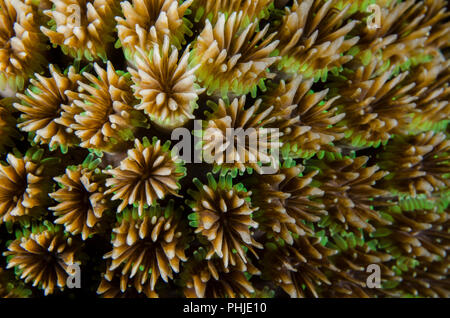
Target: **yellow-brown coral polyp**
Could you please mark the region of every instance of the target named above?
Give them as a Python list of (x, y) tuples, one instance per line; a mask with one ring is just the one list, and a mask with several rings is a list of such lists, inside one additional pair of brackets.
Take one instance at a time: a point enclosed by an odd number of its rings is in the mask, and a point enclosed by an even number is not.
[(99, 222), (101, 221), (103, 214), (108, 208), (108, 196), (104, 193), (105, 189), (104, 183), (106, 176), (102, 175), (94, 170), (81, 166), (67, 168), (65, 174), (54, 179), (63, 187), (48, 195), (60, 203), (55, 206), (50, 208), (54, 213), (57, 218), (55, 224), (64, 224), (66, 230), (73, 235), (81, 233), (83, 241), (99, 230)]
[(257, 85), (267, 78), (272, 78), (276, 75), (268, 71), (269, 67), (280, 58), (275, 56), (270, 56), (278, 44), (279, 40), (274, 40), (276, 33), (266, 36), (270, 25), (265, 26), (262, 30), (257, 31), (257, 23), (253, 22), (243, 27), (244, 15), (242, 11), (232, 13), (227, 18), (224, 13), (219, 15), (218, 21), (214, 25), (207, 19), (205, 25), (196, 42), (193, 53), (193, 62), (201, 65), (196, 73), (199, 81), (209, 94), (218, 93), (225, 97), (228, 91), (238, 94), (245, 94), (251, 91), (255, 94)]
[(437, 133), (431, 131), (407, 137), (395, 137), (386, 147), (386, 151), (380, 154), (380, 166), (388, 169), (392, 172), (389, 178), (385, 183), (389, 182), (389, 186), (397, 191), (415, 196), (422, 193), (428, 194), (434, 191), (449, 187), (450, 181), (447, 176), (450, 171), (449, 158), (450, 160), (450, 142), (446, 137), (444, 133)]
[(136, 103), (131, 88), (131, 78), (125, 74), (116, 71), (111, 62), (108, 62), (106, 70), (94, 63), (94, 67), (98, 77), (86, 72), (82, 74), (91, 85), (80, 81), (78, 83), (80, 92), (73, 92), (70, 96), (73, 100), (73, 105), (78, 108), (78, 114), (74, 115), (75, 122), (70, 126), (81, 140), (80, 146), (86, 148), (94, 148), (106, 151), (114, 151), (123, 147), (126, 142), (133, 139), (133, 131), (145, 122), (144, 116), (132, 107)]
[(344, 23), (343, 19), (346, 15), (351, 5), (348, 5), (341, 10), (337, 10), (333, 8), (338, 2), (334, 0), (326, 1), (320, 1), (308, 0), (299, 2), (295, 0), (291, 8), (286, 8), (279, 29), (279, 35), (280, 43), (278, 48), (279, 54), (283, 57), (278, 66), (289, 73), (300, 73), (306, 78), (312, 77), (316, 80), (321, 78), (325, 81), (328, 71), (334, 68), (340, 68), (354, 57), (345, 53), (358, 42), (359, 37), (348, 37), (349, 33), (355, 26), (358, 21), (352, 20)]
[(44, 207), (48, 200), (46, 192), (48, 191), (49, 187), (48, 181), (44, 174), (45, 167), (28, 156), (21, 157), (17, 157), (13, 154), (8, 154), (6, 158), (8, 165), (0, 164), (0, 197), (1, 201), (0, 208), (0, 223), (10, 221), (14, 221), (21, 217), (29, 217), (40, 214), (39, 208)]
[(357, 147), (378, 145), (382, 142), (386, 142), (394, 134), (399, 133), (403, 133), (411, 119), (410, 115), (414, 110), (416, 106), (415, 101), (417, 98), (413, 93), (415, 83), (407, 83), (404, 85), (400, 84), (406, 77), (408, 73), (404, 72), (395, 76), (393, 67), (382, 72), (380, 71), (381, 63), (374, 59), (368, 66), (360, 66), (349, 76), (348, 80), (339, 82), (339, 91), (340, 97), (337, 101), (345, 114), (345, 118), (341, 124), (345, 123), (348, 128), (345, 134), (351, 144)]
[(21, 277), (26, 283), (32, 281), (33, 286), (38, 286), (44, 290), (45, 295), (52, 294), (56, 288), (64, 288), (70, 272), (68, 266), (76, 264), (75, 254), (77, 249), (77, 244), (69, 237), (62, 232), (60, 228), (50, 226), (49, 228), (42, 228), (38, 232), (23, 236), (12, 241), (4, 255), (10, 257), (7, 268), (17, 267), (21, 272)]
[(320, 286), (332, 284), (324, 272), (327, 270), (335, 271), (337, 270), (330, 261), (329, 257), (337, 253), (337, 251), (326, 247), (320, 244), (320, 239), (314, 237), (306, 236), (296, 238), (292, 245), (277, 246), (275, 243), (269, 242), (266, 246), (266, 253), (264, 259), (265, 266), (267, 266), (266, 274), (289, 295), (294, 298), (301, 298), (313, 296), (317, 298)]
[(198, 66), (191, 68), (188, 65), (189, 51), (189, 45), (185, 50), (179, 60), (176, 46), (171, 47), (168, 36), (165, 36), (164, 41), (162, 45), (155, 44), (149, 55), (139, 48), (136, 49), (138, 53), (135, 59), (136, 69), (129, 68), (134, 84), (134, 94), (141, 102), (134, 107), (137, 109), (142, 110), (149, 115), (152, 121), (165, 128), (172, 128), (181, 126), (194, 117), (193, 113), (198, 95), (202, 91), (195, 82), (195, 78), (194, 73)]
[(73, 67), (69, 68), (67, 76), (63, 75), (51, 64), (49, 67), (52, 77), (47, 78), (35, 73), (37, 80), (33, 79), (30, 80), (32, 86), (26, 90), (26, 94), (16, 94), (20, 99), (20, 103), (15, 103), (14, 107), (23, 113), (21, 116), (21, 121), (17, 126), (25, 132), (34, 132), (35, 136), (34, 140), (36, 143), (49, 144), (50, 149), (54, 149), (60, 146), (63, 152), (67, 152), (68, 147), (78, 143), (78, 139), (70, 128), (63, 125), (59, 121), (62, 115), (63, 108), (72, 102), (67, 96), (66, 91), (75, 89), (77, 85), (77, 81), (81, 79), (81, 75), (77, 74)]
[(185, 1), (181, 3), (175, 0), (133, 0), (132, 3), (125, 1), (121, 2), (121, 5), (124, 17), (116, 17), (117, 23), (118, 37), (123, 48), (125, 56), (129, 59), (133, 59), (136, 47), (141, 48), (145, 53), (151, 50), (154, 43), (162, 43), (165, 36), (170, 36), (171, 42), (179, 48), (184, 41), (184, 35), (191, 33), (188, 20), (183, 18), (187, 10), (191, 4), (192, 0)]
[(280, 137), (280, 133), (276, 130), (271, 130), (271, 124), (276, 119), (272, 115), (273, 106), (267, 108), (263, 107), (261, 98), (257, 100), (254, 105), (246, 108), (246, 99), (244, 95), (243, 97), (233, 99), (231, 103), (219, 99), (218, 104), (208, 103), (212, 109), (212, 113), (207, 113), (207, 119), (204, 124), (202, 142), (202, 150), (204, 158), (210, 163), (214, 163), (215, 167), (221, 170), (221, 174), (225, 174), (229, 169), (233, 175), (238, 173), (243, 174), (246, 170), (251, 169), (259, 173), (263, 173), (261, 165), (266, 165), (276, 166), (278, 163), (276, 154), (281, 146)]
[(139, 293), (144, 291), (147, 296), (154, 295), (155, 285), (160, 277), (166, 282), (173, 278), (173, 274), (179, 272), (180, 263), (187, 260), (185, 255), (186, 237), (182, 237), (183, 225), (178, 211), (173, 209), (173, 202), (165, 209), (159, 206), (153, 207), (138, 214), (136, 210), (127, 210), (122, 214), (121, 219), (113, 230), (114, 235), (112, 241), (113, 248), (111, 252), (107, 253), (104, 257), (112, 261), (107, 270), (121, 272), (120, 287), (122, 293), (126, 291), (128, 280), (133, 281), (133, 285)]
[(229, 265), (235, 266), (242, 262), (247, 263), (247, 257), (243, 248), (244, 247), (256, 255), (254, 248), (263, 248), (253, 237), (252, 229), (258, 228), (258, 224), (252, 218), (252, 213), (258, 209), (251, 206), (250, 199), (251, 192), (247, 192), (242, 185), (232, 185), (231, 175), (224, 177), (220, 177), (217, 183), (212, 174), (208, 174), (208, 184), (202, 185), (198, 179), (193, 180), (199, 191), (189, 191), (194, 200), (189, 203), (194, 212), (197, 228), (195, 232), (200, 234), (208, 239), (210, 245), (207, 252), (206, 259), (210, 259), (215, 255), (220, 257), (226, 269)]
[(128, 150), (128, 157), (121, 161), (119, 166), (113, 169), (104, 172), (112, 177), (106, 179), (106, 186), (111, 187), (105, 193), (113, 193), (112, 200), (122, 199), (117, 211), (122, 211), (128, 205), (136, 205), (140, 214), (143, 213), (145, 206), (151, 206), (168, 195), (176, 195), (180, 187), (178, 180), (184, 176), (184, 169), (176, 157), (172, 157), (168, 143), (162, 145), (160, 140), (154, 139), (151, 144), (146, 138), (142, 142), (136, 139), (134, 149)]
[(53, 8), (44, 12), (51, 20), (51, 28), (41, 27), (42, 32), (49, 38), (52, 44), (61, 46), (64, 53), (69, 54), (74, 58), (92, 60), (98, 58), (106, 61), (108, 48), (114, 40), (113, 34), (115, 27), (114, 16), (119, 13), (119, 6), (117, 1), (113, 0), (51, 0)]
[[(222, 262), (215, 257), (209, 260), (205, 259), (206, 251), (202, 248), (194, 253), (192, 259), (185, 265), (181, 278), (185, 286), (184, 291), (184, 295), (188, 298), (225, 298), (250, 297), (255, 290), (251, 283), (242, 270), (242, 268), (236, 267), (229, 267), (225, 268)], [(247, 274), (254, 275), (259, 275), (260, 271), (250, 263), (245, 268)]]
[(33, 5), (31, 0), (0, 0), (0, 90), (8, 86), (11, 90), (22, 90), (26, 82), (34, 73), (43, 69), (43, 65), (47, 62), (45, 56), (46, 45), (42, 34), (39, 29), (39, 13)]
[(381, 170), (377, 165), (367, 166), (368, 157), (362, 156), (357, 158), (343, 157), (339, 157), (334, 160), (313, 160), (309, 163), (319, 171), (315, 179), (319, 182), (319, 188), (324, 192), (323, 197), (323, 202), (328, 213), (326, 217), (330, 222), (336, 222), (342, 225), (346, 229), (350, 229), (358, 231), (361, 229), (370, 232), (374, 231), (375, 227), (368, 220), (375, 220), (383, 224), (389, 223), (385, 220), (383, 220), (379, 212), (372, 207), (377, 206), (382, 206), (389, 205), (388, 198), (388, 192), (382, 188), (374, 186), (389, 172)]
[(278, 86), (269, 93), (264, 96), (264, 102), (266, 106), (274, 106), (273, 115), (276, 119), (272, 126), (278, 128), (283, 134), (280, 138), (283, 143), (283, 156), (308, 158), (319, 152), (330, 151), (334, 152), (339, 150), (333, 144), (344, 137), (345, 125), (342, 125), (342, 120), (345, 116), (345, 113), (337, 113), (338, 109), (336, 101), (339, 97), (338, 96), (325, 100), (328, 93), (328, 89), (317, 92), (312, 92), (313, 79), (303, 79), (302, 76), (298, 76), (287, 82), (282, 80)]
[(287, 244), (293, 244), (294, 240), (294, 236), (304, 235), (307, 233), (312, 234), (313, 230), (304, 222), (316, 222), (320, 221), (322, 216), (326, 215), (325, 207), (322, 203), (315, 199), (320, 198), (325, 192), (311, 185), (313, 178), (318, 172), (314, 171), (303, 176), (304, 167), (300, 165), (286, 165), (279, 170), (276, 174), (270, 175), (264, 175), (260, 177), (253, 177), (251, 181), (253, 194), (252, 196), (253, 204), (261, 209), (255, 213), (255, 219), (265, 231), (269, 237), (282, 238)]

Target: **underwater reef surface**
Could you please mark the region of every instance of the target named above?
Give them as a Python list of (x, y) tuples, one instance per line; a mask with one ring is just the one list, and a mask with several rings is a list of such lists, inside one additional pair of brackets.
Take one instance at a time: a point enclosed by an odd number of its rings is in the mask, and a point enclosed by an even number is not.
[(0, 297), (337, 297), (450, 297), (449, 259), (450, 235), (450, 103), (450, 10), (446, 0), (212, 0), (0, 0)]

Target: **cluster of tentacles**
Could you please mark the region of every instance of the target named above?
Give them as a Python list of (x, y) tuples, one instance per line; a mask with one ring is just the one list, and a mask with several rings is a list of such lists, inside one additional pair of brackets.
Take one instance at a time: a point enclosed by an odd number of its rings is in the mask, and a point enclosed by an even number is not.
[(55, 294), (75, 297), (79, 291), (67, 283), (74, 268), (81, 269), (84, 295), (106, 297), (450, 297), (449, 260), (450, 236), (450, 87), (450, 13), (447, 0), (365, 1), (332, 0), (0, 0), (0, 297), (28, 297)]

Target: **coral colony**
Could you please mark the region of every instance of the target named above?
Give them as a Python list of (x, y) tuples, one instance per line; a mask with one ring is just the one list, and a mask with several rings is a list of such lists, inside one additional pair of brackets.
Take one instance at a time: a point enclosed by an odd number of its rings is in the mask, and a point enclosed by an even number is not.
[[(0, 0), (0, 297), (26, 297), (87, 295), (102, 297), (450, 297), (449, 261), (450, 233), (450, 103), (450, 14), (446, 0), (115, 0)], [(82, 278), (74, 285), (74, 268)]]

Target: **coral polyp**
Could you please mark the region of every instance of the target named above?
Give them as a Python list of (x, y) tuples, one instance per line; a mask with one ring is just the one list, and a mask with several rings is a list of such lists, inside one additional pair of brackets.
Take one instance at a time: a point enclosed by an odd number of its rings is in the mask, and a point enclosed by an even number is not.
[(46, 192), (50, 189), (51, 184), (46, 176), (45, 165), (40, 161), (44, 152), (30, 149), (25, 156), (19, 157), (11, 153), (6, 156), (7, 164), (0, 166), (0, 179), (1, 183), (0, 190), (0, 196), (2, 199), (2, 203), (0, 207), (0, 212), (2, 217), (1, 221), (6, 222), (24, 218), (27, 219), (42, 213), (49, 198)]
[(195, 233), (198, 233), (205, 237), (210, 243), (206, 257), (208, 259), (215, 255), (222, 259), (224, 268), (228, 268), (229, 264), (235, 266), (240, 263), (247, 263), (246, 249), (256, 255), (254, 248), (262, 248), (262, 245), (255, 240), (252, 236), (252, 229), (258, 228), (258, 223), (252, 220), (252, 214), (258, 209), (251, 206), (250, 198), (251, 192), (247, 192), (242, 184), (233, 185), (231, 175), (215, 180), (212, 174), (208, 174), (208, 185), (203, 185), (197, 178), (193, 181), (199, 191), (190, 190), (190, 194), (194, 199), (188, 203), (194, 212), (189, 216), (192, 220), (191, 225), (196, 227)]
[(106, 179), (106, 184), (110, 189), (106, 190), (105, 193), (114, 193), (112, 200), (122, 199), (122, 203), (118, 206), (118, 211), (122, 210), (128, 205), (136, 205), (140, 214), (144, 212), (144, 207), (155, 205), (156, 200), (164, 199), (166, 195), (176, 195), (180, 187), (178, 180), (184, 177), (185, 171), (181, 161), (172, 155), (169, 150), (170, 142), (163, 144), (155, 137), (151, 143), (147, 138), (144, 138), (142, 144), (137, 138), (135, 141), (135, 148), (128, 151), (128, 157), (121, 161), (119, 166), (113, 169), (104, 172), (112, 177)]
[(337, 1), (316, 1), (312, 0), (299, 2), (295, 0), (291, 8), (286, 7), (279, 29), (279, 35), (280, 43), (278, 49), (282, 58), (278, 66), (288, 73), (297, 73), (302, 74), (305, 78), (310, 78), (326, 80), (328, 70), (334, 70), (342, 68), (342, 65), (350, 61), (354, 57), (346, 53), (358, 42), (359, 37), (346, 37), (355, 26), (358, 21), (349, 19), (343, 24), (343, 19), (346, 15), (351, 5), (337, 11), (332, 7), (337, 4)]
[(134, 110), (133, 106), (136, 102), (132, 93), (130, 76), (122, 72), (116, 72), (112, 64), (108, 62), (106, 70), (102, 68), (97, 64), (93, 64), (98, 77), (86, 72), (83, 75), (89, 84), (79, 81), (79, 92), (73, 93), (73, 104), (79, 109), (78, 113), (74, 115), (74, 122), (70, 126), (81, 140), (80, 146), (87, 148), (91, 148), (108, 151), (112, 151), (123, 146), (129, 140), (133, 139), (133, 131), (140, 125), (144, 124), (145, 120), (141, 114)]
[(39, 22), (41, 13), (36, 9), (31, 0), (1, 0), (0, 6), (0, 89), (7, 87), (13, 90), (17, 89), (22, 90), (30, 77), (37, 71), (42, 71), (47, 61), (45, 55), (47, 48), (43, 35), (39, 29)]
[(83, 241), (100, 230), (99, 228), (103, 215), (109, 208), (108, 201), (109, 197), (105, 192), (105, 185), (106, 175), (102, 174), (96, 167), (99, 160), (92, 161), (92, 157), (88, 157), (83, 164), (76, 166), (69, 166), (66, 170), (64, 175), (53, 178), (62, 187), (54, 192), (49, 194), (51, 198), (59, 202), (57, 205), (49, 208), (54, 211), (54, 215), (58, 217), (54, 222), (57, 224), (64, 224), (66, 231), (74, 235), (81, 233)]
[[(218, 104), (210, 103), (212, 112), (206, 113), (207, 117), (204, 123), (202, 139), (202, 149), (205, 159), (214, 163), (214, 170), (220, 170), (222, 175), (229, 171), (234, 176), (238, 173), (242, 174), (247, 170), (253, 170), (258, 173), (262, 173), (262, 164), (275, 164), (277, 160), (273, 153), (279, 151), (281, 144), (279, 140), (280, 134), (277, 130), (275, 131), (270, 130), (274, 117), (271, 117), (273, 106), (266, 109), (262, 106), (262, 101), (258, 100), (251, 107), (245, 107), (246, 101), (245, 95), (238, 100), (236, 97), (230, 104), (219, 98)], [(246, 141), (247, 136), (249, 141)]]
[(217, 21), (214, 25), (207, 19), (204, 28), (199, 35), (194, 47), (194, 55), (193, 62), (201, 64), (196, 74), (202, 85), (206, 87), (209, 94), (219, 93), (223, 96), (229, 91), (241, 95), (251, 92), (255, 95), (257, 85), (263, 85), (264, 79), (275, 77), (274, 73), (269, 72), (269, 67), (280, 58), (271, 55), (280, 41), (274, 39), (276, 33), (268, 34), (269, 24), (257, 32), (257, 22), (253, 22), (245, 27), (243, 11), (231, 13), (227, 18), (225, 14), (220, 14)]
[(135, 108), (141, 110), (148, 114), (152, 121), (164, 128), (172, 128), (181, 126), (191, 119), (195, 118), (193, 112), (197, 105), (198, 94), (202, 91), (195, 82), (194, 72), (198, 67), (188, 68), (189, 46), (183, 53), (178, 60), (178, 51), (175, 46), (170, 47), (168, 36), (165, 36), (164, 41), (161, 45), (155, 44), (149, 55), (139, 48), (137, 48), (137, 55), (135, 59), (137, 69), (129, 68), (134, 83), (135, 96), (141, 101)]
[(180, 212), (173, 209), (173, 202), (165, 208), (154, 206), (143, 212), (139, 213), (135, 210), (126, 210), (119, 217), (118, 224), (112, 231), (114, 235), (112, 242), (113, 247), (112, 251), (106, 254), (105, 258), (112, 260), (108, 271), (118, 271), (122, 277), (127, 277), (131, 280), (139, 293), (144, 291), (147, 295), (151, 295), (159, 278), (166, 282), (179, 272), (181, 262), (188, 260), (185, 255), (186, 239), (182, 234), (183, 228), (183, 220), (180, 220)]
[[(198, 298), (335, 298), (450, 297), (449, 261), (450, 235), (450, 14), (448, 0), (5, 0), (0, 0), (0, 297)], [(166, 313), (178, 306), (163, 307)]]
[(320, 198), (324, 196), (324, 191), (311, 185), (311, 184), (318, 171), (313, 171), (306, 174), (302, 174), (305, 168), (290, 161), (286, 161), (277, 174), (271, 175), (256, 176), (247, 181), (252, 185), (253, 193), (252, 197), (255, 203), (261, 209), (255, 213), (255, 220), (261, 225), (269, 238), (275, 237), (281, 239), (287, 243), (292, 244), (295, 236), (304, 235), (307, 233), (313, 233), (312, 228), (307, 225), (306, 222), (317, 222), (328, 213)]
[(165, 36), (170, 36), (171, 42), (178, 47), (185, 43), (184, 36), (191, 34), (190, 27), (190, 21), (184, 17), (193, 0), (184, 1), (181, 3), (175, 0), (133, 0), (131, 3), (127, 1), (121, 2), (122, 11), (124, 17), (119, 16), (115, 17), (117, 21), (118, 43), (123, 49), (126, 58), (132, 60), (137, 46), (146, 52), (150, 51), (155, 43), (162, 43)]
[(10, 244), (7, 251), (2, 254), (10, 258), (9, 259), (7, 268), (15, 267), (20, 271), (20, 276), (26, 283), (32, 281), (33, 286), (37, 286), (44, 290), (45, 295), (53, 293), (56, 288), (65, 288), (70, 271), (68, 267), (76, 263), (75, 254), (77, 250), (77, 243), (70, 237), (62, 231), (60, 227), (49, 225), (36, 228), (33, 232), (24, 233)]
[(15, 103), (14, 107), (22, 113), (18, 127), (24, 131), (35, 133), (34, 142), (44, 144), (48, 144), (50, 149), (54, 150), (59, 146), (63, 152), (68, 152), (68, 147), (79, 143), (78, 139), (70, 128), (57, 121), (63, 116), (64, 110), (72, 101), (65, 93), (77, 87), (77, 83), (82, 77), (76, 73), (73, 67), (69, 68), (66, 76), (62, 74), (52, 65), (48, 66), (52, 76), (52, 78), (45, 78), (36, 73), (37, 80), (31, 79), (32, 86), (26, 90), (26, 94), (16, 94), (20, 99), (21, 103)]
[(107, 52), (115, 38), (113, 34), (115, 26), (113, 19), (120, 11), (117, 1), (111, 0), (72, 0), (62, 1), (57, 0), (52, 1), (53, 7), (51, 10), (45, 10), (44, 13), (51, 19), (49, 23), (50, 28), (41, 27), (42, 32), (48, 37), (54, 46), (59, 45), (64, 53), (78, 59), (83, 58), (91, 61), (100, 58), (103, 60), (107, 60)]

